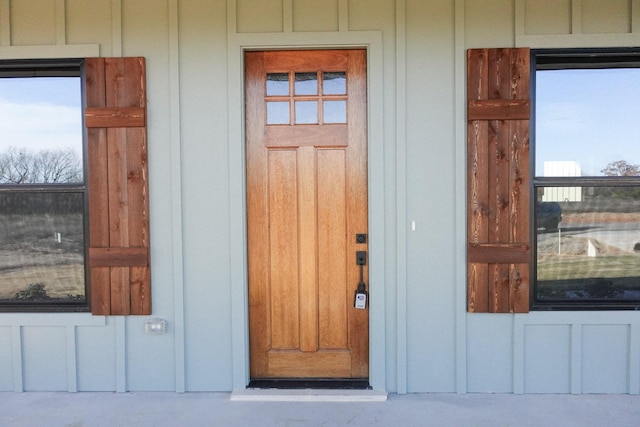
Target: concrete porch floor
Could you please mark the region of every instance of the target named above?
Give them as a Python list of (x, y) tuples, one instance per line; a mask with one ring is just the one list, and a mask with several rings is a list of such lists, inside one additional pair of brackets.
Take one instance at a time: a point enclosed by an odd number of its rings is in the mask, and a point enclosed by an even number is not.
[(62, 392), (28, 392), (24, 393), (2, 392), (0, 396), (0, 427), (25, 426), (67, 427), (94, 426), (335, 426), (567, 426), (640, 426), (640, 397), (636, 395), (543, 395), (481, 394), (413, 394), (401, 395), (391, 394), (384, 401), (346, 402), (307, 401), (299, 402), (232, 401), (230, 393), (200, 393), (136, 392), (125, 393), (93, 392), (66, 393)]

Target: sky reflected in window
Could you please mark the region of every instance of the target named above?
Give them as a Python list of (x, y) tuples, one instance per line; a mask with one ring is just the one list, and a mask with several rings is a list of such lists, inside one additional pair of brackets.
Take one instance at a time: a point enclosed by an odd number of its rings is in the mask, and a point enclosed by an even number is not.
[(83, 138), (81, 84), (79, 77), (38, 77), (34, 78), (0, 78), (0, 129), (2, 133), (0, 140), (0, 150), (4, 151), (9, 147), (36, 151), (43, 150), (73, 149), (82, 159), (82, 144)]
[[(637, 124), (640, 111), (640, 68), (537, 70), (536, 75), (536, 119), (535, 139), (536, 176), (603, 176), (603, 171), (611, 162), (622, 161), (632, 165), (640, 165), (640, 131)], [(563, 167), (570, 166), (564, 175)]]

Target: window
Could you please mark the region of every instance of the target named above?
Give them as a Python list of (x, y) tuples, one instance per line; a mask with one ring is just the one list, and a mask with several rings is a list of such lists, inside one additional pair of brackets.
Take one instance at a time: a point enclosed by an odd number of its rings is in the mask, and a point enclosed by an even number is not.
[(532, 295), (532, 306), (539, 309), (604, 308), (640, 309), (640, 153), (637, 120), (640, 109), (640, 50), (575, 50), (563, 51), (541, 50), (532, 52), (532, 89), (535, 94), (534, 159), (535, 231), (535, 279)]
[(77, 60), (33, 61), (0, 61), (0, 217), (0, 311), (87, 311), (97, 315), (145, 315), (151, 313), (151, 294), (146, 113), (146, 67), (144, 58), (89, 58)]
[(86, 245), (86, 183), (84, 169), (85, 150), (82, 119), (82, 60), (66, 60), (53, 62), (31, 61), (0, 62), (0, 192), (0, 307), (11, 310), (88, 310), (85, 263)]

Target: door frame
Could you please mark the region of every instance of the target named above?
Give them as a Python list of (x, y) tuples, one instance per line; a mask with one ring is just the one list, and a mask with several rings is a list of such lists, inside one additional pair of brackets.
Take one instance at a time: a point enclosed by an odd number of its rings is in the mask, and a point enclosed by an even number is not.
[(230, 215), (229, 246), (230, 252), (231, 342), (232, 390), (244, 390), (249, 382), (249, 344), (246, 187), (244, 91), (244, 52), (248, 50), (340, 49), (363, 48), (367, 50), (367, 131), (368, 143), (369, 282), (369, 382), (374, 390), (386, 390), (386, 364), (385, 255), (384, 129), (383, 124), (383, 54), (382, 31), (364, 31), (358, 32), (315, 33), (267, 33), (235, 34), (229, 35), (228, 48), (227, 92), (228, 108), (229, 207)]

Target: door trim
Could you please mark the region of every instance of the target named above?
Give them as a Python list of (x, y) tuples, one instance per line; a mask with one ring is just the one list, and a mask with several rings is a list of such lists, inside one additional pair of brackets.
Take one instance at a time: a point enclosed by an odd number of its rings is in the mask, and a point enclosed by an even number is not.
[(385, 285), (384, 180), (383, 75), (383, 54), (382, 33), (378, 31), (353, 32), (288, 34), (279, 33), (230, 34), (228, 45), (228, 72), (227, 76), (228, 98), (229, 209), (230, 217), (229, 244), (230, 254), (231, 337), (232, 390), (244, 390), (249, 382), (249, 343), (246, 214), (244, 107), (244, 69), (243, 58), (245, 50), (304, 49), (340, 49), (363, 48), (367, 50), (368, 65), (367, 86), (368, 129), (369, 233), (370, 286), (369, 325), (369, 381), (373, 390), (386, 390)]

